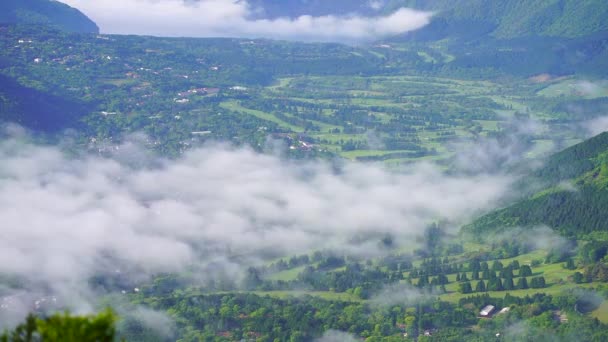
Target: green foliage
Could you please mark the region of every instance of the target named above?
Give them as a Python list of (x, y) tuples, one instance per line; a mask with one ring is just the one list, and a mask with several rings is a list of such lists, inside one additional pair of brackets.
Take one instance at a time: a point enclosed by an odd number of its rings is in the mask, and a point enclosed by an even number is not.
[[(594, 232), (607, 230), (608, 213), (605, 209), (608, 205), (608, 192), (605, 188), (605, 178), (602, 171), (607, 164), (604, 156), (608, 149), (608, 133), (603, 133), (586, 141), (571, 147), (550, 157), (542, 168), (532, 173), (523, 183), (527, 186), (534, 184), (542, 184), (547, 188), (529, 197), (522, 199), (507, 207), (490, 213), (478, 219), (464, 228), (464, 232), (472, 236), (484, 236), (491, 232), (495, 232), (516, 226), (523, 227), (532, 227), (540, 225), (546, 225), (570, 236), (583, 236)], [(577, 189), (561, 188), (556, 185), (567, 180), (574, 183)]]
[(573, 37), (591, 34), (608, 29), (608, 24), (603, 20), (608, 14), (608, 10), (602, 0), (566, 0), (562, 1), (548, 0), (527, 1), (519, 0), (508, 0), (491, 2), (475, 0), (432, 0), (428, 1), (406, 0), (395, 0), (390, 2), (394, 7), (404, 4), (427, 9), (440, 11), (432, 24), (418, 32), (418, 36), (437, 39), (454, 31), (458, 37), (473, 38), (486, 37), (490, 35), (505, 39), (529, 36), (564, 36)]
[(465, 282), (459, 284), (459, 292), (463, 294), (468, 294), (473, 292), (471, 284), (469, 281), (465, 281)]
[(519, 277), (517, 283), (516, 288), (519, 289), (528, 289), (529, 287), (526, 277)]
[(522, 265), (519, 270), (519, 277), (527, 277), (532, 275), (532, 271), (530, 267), (531, 266), (526, 265)]
[(33, 342), (37, 341), (54, 342), (114, 342), (116, 333), (115, 328), (116, 317), (111, 311), (107, 311), (91, 316), (73, 316), (67, 313), (62, 314), (58, 313), (45, 318), (37, 318), (33, 315), (29, 315), (24, 323), (18, 326), (13, 330), (5, 333), (0, 337), (0, 341), (5, 342)]
[(595, 263), (603, 259), (608, 253), (608, 241), (590, 241), (580, 246), (578, 254), (580, 258), (581, 258), (583, 262), (588, 264)]
[(476, 322), (475, 312), (448, 303), (431, 300), (424, 300), (410, 306), (394, 303), (375, 305), (338, 301), (330, 301), (308, 296), (296, 298), (290, 297), (282, 299), (248, 293), (233, 293), (217, 295), (197, 295), (189, 294), (171, 297), (154, 297), (155, 310), (170, 310), (179, 324), (182, 339), (187, 342), (207, 338), (212, 341), (230, 341), (242, 339), (251, 339), (288, 341), (292, 339), (311, 341), (321, 336), (328, 330), (344, 331), (354, 335), (382, 341), (394, 337), (402, 338), (402, 333), (406, 331), (413, 336), (423, 334), (425, 330), (450, 328), (464, 331), (467, 326)]
[(490, 291), (503, 291), (504, 289), (503, 284), (501, 279), (496, 277), (497, 278), (490, 278), (488, 281), (487, 286), (487, 290)]
[(604, 282), (608, 282), (608, 265), (602, 262), (599, 262), (594, 264), (586, 266), (584, 272), (584, 279), (588, 282), (597, 281)]
[(533, 277), (530, 281), (530, 288), (542, 288), (546, 287), (546, 282), (544, 277), (542, 276), (538, 277)]

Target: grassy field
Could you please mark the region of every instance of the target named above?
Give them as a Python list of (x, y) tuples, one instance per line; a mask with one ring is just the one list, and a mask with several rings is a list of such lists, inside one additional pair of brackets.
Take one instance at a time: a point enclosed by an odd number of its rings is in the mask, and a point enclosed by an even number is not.
[(598, 81), (589, 81), (570, 78), (552, 84), (538, 92), (538, 95), (548, 97), (558, 97), (562, 96), (569, 97), (577, 97), (591, 99), (608, 96), (608, 81), (604, 80)]
[(297, 267), (279, 272), (275, 273), (267, 277), (268, 280), (277, 281), (281, 280), (284, 281), (289, 281), (294, 280), (297, 278), (298, 274), (302, 272), (306, 267), (307, 266), (299, 266), (301, 267)]
[[(574, 288), (589, 287), (591, 284), (565, 284), (563, 285), (556, 285), (541, 289), (509, 290), (511, 291), (490, 291), (486, 292), (490, 297), (495, 298), (502, 298), (508, 293), (513, 296), (520, 297), (524, 297), (527, 295), (532, 295), (536, 293), (544, 293), (550, 295), (557, 295), (561, 293), (566, 290)], [(442, 300), (454, 303), (458, 303), (460, 299), (472, 296), (479, 293), (466, 294), (462, 294), (458, 292), (449, 292), (449, 293), (438, 296)], [(473, 280), (472, 284), (473, 288), (477, 282)]]
[(272, 115), (261, 111), (247, 108), (242, 106), (236, 101), (228, 101), (220, 104), (220, 107), (233, 111), (252, 115), (258, 118), (275, 123), (282, 127), (293, 130), (295, 132), (302, 132), (303, 128), (288, 123), (283, 121)]
[(596, 318), (602, 322), (608, 324), (608, 301), (605, 300), (598, 308), (591, 313), (592, 317)]
[[(537, 293), (543, 293), (549, 295), (559, 295), (564, 292), (576, 288), (591, 288), (597, 285), (593, 283), (589, 284), (574, 284), (569, 277), (574, 273), (582, 269), (570, 270), (563, 268), (564, 263), (545, 264), (541, 262), (546, 258), (547, 251), (539, 249), (516, 257), (498, 260), (505, 266), (514, 261), (518, 261), (520, 265), (528, 265), (539, 262), (537, 266), (532, 266), (532, 276), (527, 277), (529, 284), (532, 277), (544, 276), (547, 285), (545, 288), (502, 291), (490, 291), (482, 293), (494, 298), (503, 298), (507, 294), (518, 297), (532, 296)], [(254, 291), (259, 295), (278, 298), (299, 297), (307, 295), (329, 300), (366, 303), (370, 300), (363, 300), (348, 292), (340, 293), (329, 291), (313, 291), (296, 290), (292, 291)], [(456, 280), (456, 274), (449, 274), (448, 278), (449, 282), (446, 286), (447, 293), (436, 296), (442, 300), (456, 304), (462, 299), (470, 296), (479, 295), (480, 293), (463, 294), (458, 292), (459, 284)], [(303, 271), (306, 265), (271, 274), (265, 279), (276, 281), (291, 281), (296, 279), (299, 273)], [(474, 243), (464, 243), (465, 250), (462, 255), (454, 256), (455, 261), (465, 257), (468, 253), (483, 251), (490, 247)], [(590, 315), (608, 324), (608, 301), (605, 301), (594, 311)], [(420, 267), (421, 260), (415, 260), (413, 263), (415, 267)], [(514, 270), (514, 283), (517, 283), (518, 270)], [(471, 284), (474, 289), (478, 281), (471, 280)], [(472, 272), (465, 272), (468, 278), (472, 278)], [(343, 271), (344, 267), (329, 271)], [(493, 261), (488, 261), (489, 266), (492, 266)], [(418, 281), (414, 278), (414, 284)], [(407, 271), (404, 276), (408, 276)]]
[(137, 83), (134, 81), (136, 80), (126, 78), (124, 79), (105, 79), (100, 82), (103, 83), (113, 85), (119, 87), (125, 85), (129, 85)]
[[(331, 116), (335, 109), (344, 106), (353, 106), (367, 111), (386, 125), (396, 118), (392, 110), (424, 108), (428, 102), (437, 103), (439, 108), (456, 110), (465, 115), (467, 105), (460, 104), (463, 98), (481, 99), (485, 101), (494, 101), (493, 97), (500, 97), (503, 89), (498, 84), (484, 81), (468, 81), (453, 79), (406, 76), (387, 76), (365, 77), (316, 76), (312, 77), (294, 77), (282, 79), (276, 84), (266, 89), (262, 94), (269, 100), (288, 97), (293, 100), (320, 106), (324, 115)], [(452, 129), (456, 134), (454, 138), (472, 137), (465, 127), (465, 116), (456, 120), (454, 126), (442, 128), (418, 126), (418, 143), (422, 148), (435, 149), (445, 158), (445, 143), (437, 133)], [(321, 127), (321, 132), (306, 132), (314, 138), (325, 141), (321, 146), (333, 151), (340, 151), (338, 144), (341, 141), (353, 140), (365, 143), (367, 139), (366, 134), (327, 133), (341, 127), (323, 125), (318, 121), (313, 123)], [(403, 149), (391, 151), (384, 149), (373, 148), (350, 151), (344, 151), (340, 153), (344, 158), (355, 159), (359, 157), (378, 157), (393, 152), (407, 152)], [(496, 131), (499, 125), (500, 119), (474, 120), (484, 132)], [(300, 133), (304, 127), (296, 128), (278, 120), (270, 118), (271, 114), (255, 111), (250, 113), (260, 118), (265, 118)], [(411, 158), (389, 158), (386, 163), (396, 163), (412, 160)], [(243, 106), (229, 103), (228, 108), (243, 111)], [(388, 138), (386, 134), (380, 134), (380, 138)], [(432, 59), (430, 55), (423, 53), (427, 58)], [(437, 159), (436, 155), (431, 159)], [(462, 123), (457, 122), (462, 119)]]
[[(555, 97), (567, 93), (573, 96), (573, 89), (587, 90), (586, 97), (608, 96), (608, 81), (583, 82), (573, 79), (562, 79), (546, 86), (531, 82), (460, 80), (462, 79), (402, 75), (396, 76), (300, 76), (281, 78), (271, 86), (256, 91), (254, 98), (264, 99), (264, 104), (232, 99), (225, 100), (219, 105), (225, 109), (250, 115), (275, 123), (283, 129), (304, 134), (312, 139), (319, 149), (329, 150), (349, 159), (374, 157), (390, 166), (421, 159), (444, 159), (450, 157), (451, 153), (449, 148), (454, 141), (471, 140), (498, 130), (517, 113), (528, 115), (542, 123), (547, 123), (533, 141), (533, 147), (526, 157), (536, 158), (552, 151), (554, 147), (544, 134), (551, 132), (556, 133), (549, 120), (556, 114), (531, 109), (537, 99)], [(390, 148), (370, 140), (369, 131), (377, 141), (396, 139), (406, 142), (400, 146), (414, 145), (423, 153), (413, 156), (403, 155), (382, 157), (390, 153), (412, 151), (407, 148)], [(429, 63), (437, 58), (450, 59), (449, 55), (441, 55), (441, 46), (432, 50), (419, 52)], [(342, 109), (360, 116), (352, 122), (342, 114), (336, 121), (335, 115)], [(358, 144), (355, 150), (341, 148), (344, 144), (352, 141)], [(407, 135), (399, 130), (386, 129), (394, 125), (407, 130)], [(361, 119), (361, 112), (370, 117), (369, 123)], [(379, 54), (385, 53), (385, 49), (374, 49)], [(572, 137), (565, 135), (566, 142)]]
[(254, 291), (255, 294), (262, 296), (269, 296), (277, 298), (298, 297), (306, 296), (306, 295), (310, 296), (317, 297), (328, 300), (340, 301), (357, 302), (361, 302), (364, 301), (355, 296), (351, 294), (347, 293), (340, 293), (328, 291)]

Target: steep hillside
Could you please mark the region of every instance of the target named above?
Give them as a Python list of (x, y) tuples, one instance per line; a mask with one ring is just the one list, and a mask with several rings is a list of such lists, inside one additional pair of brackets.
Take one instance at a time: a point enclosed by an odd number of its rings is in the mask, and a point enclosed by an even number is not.
[(522, 75), (529, 76), (539, 72), (560, 75), (578, 73), (606, 75), (608, 68), (608, 19), (608, 2), (600, 0), (508, 0), (500, 1), (478, 0), (342, 0), (332, 1), (310, 0), (249, 0), (259, 17), (270, 18), (285, 17), (359, 14), (369, 16), (386, 15), (402, 7), (435, 12), (432, 22), (424, 28), (388, 39), (392, 43), (438, 42), (449, 50), (449, 54), (459, 56), (451, 66), (465, 69), (475, 66), (479, 68), (498, 68)]
[(506, 0), (500, 1), (478, 0), (338, 0), (331, 1), (312, 0), (250, 0), (249, 2), (254, 8), (261, 9), (261, 15), (274, 18), (283, 16), (292, 17), (303, 15), (343, 15), (353, 13), (368, 15), (386, 14), (402, 7), (406, 7), (437, 12), (432, 24), (413, 35), (434, 40), (452, 36), (469, 37), (489, 35), (501, 39), (509, 39), (533, 36), (572, 37), (580, 37), (608, 30), (608, 4), (601, 0)]
[(96, 24), (78, 10), (60, 2), (52, 0), (2, 0), (0, 3), (0, 23), (40, 24), (45, 25), (49, 25), (62, 30), (71, 32), (94, 33), (98, 33), (99, 29)]
[(77, 119), (81, 117), (91, 110), (84, 104), (69, 98), (53, 95), (49, 93), (23, 86), (14, 80), (0, 74), (0, 120), (16, 123), (28, 128), (39, 131), (50, 132), (54, 132), (69, 127), (77, 127)]
[(412, 0), (396, 0), (389, 3), (391, 7), (406, 5), (414, 8), (437, 11), (437, 15), (433, 24), (426, 29), (426, 34), (433, 33), (437, 35), (447, 35), (454, 32), (462, 31), (463, 27), (468, 27), (481, 34), (489, 34), (497, 38), (504, 39), (532, 36), (578, 37), (608, 30), (608, 23), (605, 19), (608, 15), (608, 4), (601, 0), (539, 0), (535, 1), (523, 0), (490, 1), (484, 0), (432, 0), (428, 1)]
[(505, 231), (513, 227), (531, 227), (541, 225), (546, 225), (570, 236), (579, 236), (598, 231), (608, 231), (608, 162), (608, 131), (554, 155), (548, 160), (544, 167), (534, 172), (523, 182), (528, 185), (542, 184), (542, 190), (520, 200), (508, 207), (490, 213), (478, 219), (471, 224), (463, 228), (464, 233), (471, 236), (482, 237)]

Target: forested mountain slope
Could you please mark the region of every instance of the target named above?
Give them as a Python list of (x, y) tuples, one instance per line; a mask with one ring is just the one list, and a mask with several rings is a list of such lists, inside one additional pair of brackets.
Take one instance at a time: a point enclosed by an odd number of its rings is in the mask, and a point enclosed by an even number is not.
[(295, 0), (280, 1), (276, 0), (249, 0), (250, 5), (255, 8), (259, 16), (271, 18), (284, 17), (338, 15), (351, 15), (355, 14), (369, 16), (387, 15), (403, 7), (435, 12), (431, 23), (421, 29), (387, 39), (392, 43), (407, 42), (435, 43), (448, 49), (450, 54), (460, 56), (451, 65), (463, 68), (474, 66), (478, 68), (507, 68), (519, 74), (529, 74), (532, 69), (545, 69), (547, 73), (561, 75), (581, 72), (606, 74), (608, 57), (608, 14), (608, 2), (600, 0), (537, 0), (508, 0), (500, 1), (478, 0), (395, 0), (373, 1), (363, 0), (345, 1)]
[(383, 0), (374, 1), (364, 0), (336, 0), (332, 1), (312, 0), (249, 0), (252, 7), (261, 9), (261, 15), (274, 18), (283, 16), (294, 17), (305, 15), (346, 15), (354, 13), (365, 15), (376, 15), (389, 13), (401, 7), (432, 11), (436, 13), (433, 23), (417, 35), (439, 39), (456, 35), (480, 36), (488, 34), (496, 38), (507, 39), (532, 36), (578, 37), (608, 30), (608, 5), (602, 0), (509, 0), (498, 1), (484, 0)]
[(570, 236), (580, 236), (599, 231), (608, 231), (608, 162), (608, 131), (554, 155), (547, 162), (544, 167), (534, 172), (522, 182), (528, 185), (543, 184), (542, 190), (531, 195), (507, 207), (488, 214), (478, 219), (470, 225), (464, 227), (464, 233), (473, 236), (483, 237), (504, 231), (514, 227), (531, 227), (541, 225), (546, 225)]
[(428, 1), (414, 0), (400, 1), (396, 0), (389, 3), (394, 7), (404, 5), (414, 8), (437, 11), (435, 22), (426, 30), (433, 30), (435, 34), (442, 33), (446, 35), (461, 31), (466, 27), (470, 34), (479, 33), (488, 33), (496, 38), (509, 39), (531, 36), (545, 36), (578, 37), (608, 30), (608, 23), (605, 19), (608, 15), (608, 6), (605, 1), (599, 0), (511, 0), (499, 1), (477, 0), (432, 0)]
[(62, 30), (71, 32), (94, 33), (98, 33), (99, 29), (95, 23), (78, 10), (60, 2), (52, 0), (2, 0), (0, 3), (0, 23), (40, 24), (52, 26)]

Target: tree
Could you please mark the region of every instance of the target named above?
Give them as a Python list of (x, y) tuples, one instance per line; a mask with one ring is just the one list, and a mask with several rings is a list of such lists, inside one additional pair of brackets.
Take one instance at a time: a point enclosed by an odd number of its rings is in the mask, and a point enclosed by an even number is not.
[(415, 336), (416, 332), (417, 322), (416, 316), (412, 315), (409, 315), (405, 317), (405, 328), (407, 333), (411, 336)]
[(568, 258), (564, 267), (569, 270), (573, 270), (577, 268), (576, 267), (572, 258)]
[(493, 262), (491, 270), (494, 271), (501, 271), (503, 268), (503, 264), (499, 261), (498, 260)]
[(429, 285), (429, 279), (427, 275), (424, 275), (419, 278), (418, 287), (420, 287), (421, 288), (426, 286)]
[(66, 342), (113, 342), (115, 339), (116, 331), (115, 327), (116, 317), (109, 309), (97, 315), (89, 316), (73, 316), (68, 313), (56, 314), (43, 319), (30, 315), (27, 317), (25, 322), (16, 327), (13, 331), (7, 332), (0, 336), (0, 341), (5, 342), (61, 341)]
[(469, 271), (476, 272), (474, 271), (479, 271), (481, 268), (480, 262), (478, 260), (474, 260), (469, 263)]
[(500, 278), (493, 278), (488, 281), (487, 290), (490, 291), (502, 291), (503, 289), (503, 287), (502, 282)]
[(500, 277), (503, 278), (507, 279), (509, 278), (513, 278), (513, 273), (511, 267), (512, 266), (508, 266), (504, 268), (500, 271)]
[(253, 290), (257, 288), (262, 282), (259, 272), (255, 267), (248, 267), (246, 275), (244, 281), (244, 286), (249, 290)]
[(472, 293), (472, 288), (471, 283), (467, 281), (468, 282), (464, 282), (459, 285), (459, 292), (463, 294), (467, 294)]
[(522, 265), (520, 268), (519, 272), (519, 276), (521, 277), (525, 277), (530, 276), (532, 275), (532, 271), (529, 265)]
[(530, 287), (533, 288), (542, 288), (546, 287), (545, 277), (541, 276), (540, 277), (536, 277), (531, 279), (530, 283)]
[(582, 273), (580, 272), (575, 272), (572, 277), (573, 281), (578, 284), (582, 283), (584, 279), (584, 277)]
[(485, 292), (486, 290), (485, 282), (482, 280), (480, 280), (477, 284), (475, 290), (475, 292)]
[(306, 339), (303, 333), (299, 331), (296, 331), (292, 333), (290, 337), (290, 342), (304, 342)]
[(504, 290), (513, 290), (515, 288), (514, 283), (512, 278), (506, 278), (503, 282), (503, 286)]
[(524, 277), (520, 277), (518, 280), (517, 285), (517, 289), (527, 289), (529, 288), (527, 280), (528, 279)]

